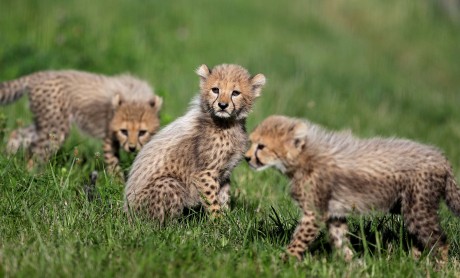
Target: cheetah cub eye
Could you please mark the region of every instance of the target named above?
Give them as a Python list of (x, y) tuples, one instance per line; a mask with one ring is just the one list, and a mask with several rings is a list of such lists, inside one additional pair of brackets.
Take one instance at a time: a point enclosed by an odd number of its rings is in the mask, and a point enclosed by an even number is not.
[(128, 130), (126, 129), (120, 129), (120, 131), (123, 135), (128, 136)]
[(218, 94), (219, 94), (219, 88), (215, 87), (214, 87), (211, 89), (213, 93)]
[(242, 93), (240, 92), (235, 90), (233, 91), (232, 92), (232, 97), (236, 97), (240, 95)]

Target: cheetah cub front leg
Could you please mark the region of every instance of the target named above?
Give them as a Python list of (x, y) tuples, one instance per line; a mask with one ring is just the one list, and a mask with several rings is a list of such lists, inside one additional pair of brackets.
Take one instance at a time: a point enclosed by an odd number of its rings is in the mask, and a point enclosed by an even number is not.
[(221, 208), (224, 212), (224, 210), (229, 210), (230, 208), (230, 181), (227, 181), (221, 185), (220, 189), (218, 193), (218, 200), (221, 206)]
[(208, 212), (210, 212), (212, 218), (220, 217), (221, 208), (221, 204), (219, 201), (220, 197), (219, 193), (220, 185), (216, 177), (219, 174), (212, 171), (204, 171), (197, 174), (195, 178), (195, 184), (200, 193), (202, 197), (203, 201), (202, 203)]
[(329, 239), (336, 250), (340, 250), (342, 256), (343, 256), (344, 260), (348, 262), (352, 260), (354, 252), (349, 248), (350, 243), (347, 236), (348, 231), (348, 227), (345, 218), (337, 218), (333, 217), (328, 219), (327, 223), (329, 235)]
[[(316, 222), (316, 217), (314, 212), (310, 211), (305, 211), (301, 219), (299, 224), (293, 234), (292, 239), (290, 243), (287, 248), (287, 254), (296, 257), (299, 261), (303, 259), (304, 254), (313, 240), (317, 237), (319, 227)], [(284, 256), (285, 260), (288, 258)]]
[(115, 175), (122, 181), (124, 181), (124, 175), (122, 170), (120, 166), (119, 165), (119, 148), (120, 146), (118, 142), (111, 137), (109, 136), (104, 139), (103, 149), (104, 153), (104, 160), (107, 166), (108, 172)]

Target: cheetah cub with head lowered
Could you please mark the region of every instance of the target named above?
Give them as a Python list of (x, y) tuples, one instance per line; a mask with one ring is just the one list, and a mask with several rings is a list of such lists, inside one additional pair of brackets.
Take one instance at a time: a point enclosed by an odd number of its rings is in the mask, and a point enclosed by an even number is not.
[(245, 120), (255, 100), (259, 95), (262, 87), (265, 83), (265, 75), (259, 74), (251, 77), (246, 69), (238, 65), (224, 64), (215, 67), (211, 70), (205, 65), (200, 66), (197, 71), (200, 78), (200, 86), (201, 92), (198, 99), (193, 102), (187, 114), (172, 123), (160, 131), (139, 153), (135, 160), (130, 173), (125, 190), (125, 210), (132, 209), (146, 212), (150, 217), (162, 223), (168, 218), (178, 217), (186, 207), (191, 207), (201, 204), (210, 212), (212, 216), (217, 216), (220, 210), (228, 206), (231, 171), (242, 158), (247, 145), (247, 136), (245, 128)]
[(27, 148), (29, 156), (35, 156), (41, 161), (46, 161), (50, 155), (62, 145), (69, 133), (71, 123), (75, 123), (80, 129), (93, 136), (104, 140), (104, 157), (109, 169), (121, 175), (119, 164), (118, 151), (120, 147), (129, 152), (137, 151), (146, 143), (159, 127), (159, 113), (162, 103), (162, 99), (154, 94), (152, 89), (147, 83), (129, 75), (121, 75), (112, 77), (96, 74), (70, 70), (62, 71), (47, 71), (39, 72), (10, 81), (0, 83), (0, 104), (7, 104), (13, 102), (27, 92), (31, 109), (34, 115), (34, 123), (30, 126), (13, 131), (7, 144), (8, 152), (15, 153), (20, 146)]
[[(286, 252), (301, 259), (308, 246), (316, 236), (319, 228), (318, 221), (325, 219), (333, 246), (341, 250), (347, 261), (354, 255), (348, 245), (346, 216), (353, 213), (365, 214), (374, 211), (393, 212), (396, 208), (400, 208), (408, 231), (414, 236), (421, 248), (435, 248), (443, 261), (447, 259), (448, 245), (440, 226), (437, 212), (441, 199), (445, 199), (448, 206), (455, 214), (460, 215), (460, 192), (456, 185), (450, 164), (438, 149), (407, 140), (375, 138), (367, 139), (358, 139), (349, 132), (330, 132), (308, 121), (280, 116), (271, 116), (262, 122), (250, 135), (252, 144), (245, 157), (251, 167), (258, 170), (274, 166), (291, 178), (291, 195), (301, 208), (302, 216)], [(415, 253), (420, 254), (420, 249), (414, 248)]]

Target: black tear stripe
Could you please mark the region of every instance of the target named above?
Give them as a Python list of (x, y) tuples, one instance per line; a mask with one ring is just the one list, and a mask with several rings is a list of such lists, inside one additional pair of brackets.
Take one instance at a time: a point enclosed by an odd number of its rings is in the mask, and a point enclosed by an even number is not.
[(212, 103), (212, 107), (210, 108), (213, 108), (216, 101), (218, 101), (219, 94), (218, 94), (215, 99)]
[(233, 109), (236, 113), (236, 106), (233, 100), (233, 97), (230, 98), (233, 105)]
[(257, 155), (257, 151), (256, 149), (255, 155), (254, 155), (256, 159), (256, 164), (261, 166), (265, 166), (264, 165), (259, 159)]

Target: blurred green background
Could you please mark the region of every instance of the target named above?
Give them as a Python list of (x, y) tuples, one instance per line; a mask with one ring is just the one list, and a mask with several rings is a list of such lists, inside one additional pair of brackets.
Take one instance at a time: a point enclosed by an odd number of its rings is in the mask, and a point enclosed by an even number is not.
[[(248, 120), (248, 131), (270, 114), (282, 114), (305, 118), (333, 129), (349, 128), (359, 136), (393, 136), (409, 138), (440, 147), (451, 161), (456, 175), (460, 176), (460, 30), (458, 18), (458, 1), (440, 0), (403, 1), (399, 0), (375, 1), (358, 0), (340, 1), (301, 0), (283, 1), (270, 0), (260, 1), (235, 0), (231, 1), (185, 1), (109, 0), (94, 1), (18, 0), (12, 1), (0, 0), (0, 81), (9, 80), (36, 71), (50, 69), (75, 69), (107, 74), (129, 72), (147, 80), (164, 99), (162, 118), (163, 126), (184, 114), (191, 99), (198, 91), (198, 78), (193, 71), (201, 64), (237, 63), (247, 68), (253, 74), (264, 73), (268, 81)], [(30, 215), (40, 212), (42, 199), (29, 199), (17, 193), (26, 191), (35, 196), (50, 184), (62, 184), (55, 179), (67, 177), (68, 192), (63, 197), (61, 189), (51, 194), (49, 202), (73, 201), (81, 190), (81, 181), (99, 162), (94, 162), (94, 152), (100, 152), (100, 143), (74, 131), (62, 153), (70, 153), (77, 146), (85, 164), (79, 166), (81, 171), (67, 172), (73, 164), (72, 155), (67, 155), (38, 177), (26, 172), (21, 158), (1, 158), (2, 174), (0, 191), (5, 193), (2, 200), (3, 225), (0, 243), (0, 272), (7, 276), (21, 273), (18, 262), (24, 254), (12, 244), (19, 241), (19, 230), (33, 229), (21, 204), (34, 200)], [(232, 177), (238, 198), (254, 203), (269, 215), (273, 206), (277, 208), (283, 204), (295, 211), (289, 199), (286, 179), (273, 171), (255, 174), (242, 164)], [(0, 112), (6, 116), (6, 132), (31, 119), (27, 99), (23, 99), (15, 104), (0, 107)], [(108, 178), (102, 188), (109, 198), (117, 200), (114, 206), (118, 214), (122, 204), (122, 189), (112, 189), (119, 185)], [(270, 274), (262, 270), (274, 259), (266, 259), (261, 266), (255, 263), (248, 273)], [(32, 248), (56, 244), (51, 237), (40, 244), (31, 235)], [(267, 252), (273, 257), (286, 244), (285, 240)], [(288, 275), (310, 273), (311, 268), (303, 266)], [(78, 201), (70, 215), (78, 215), (84, 200)], [(333, 265), (317, 275), (342, 269)], [(20, 204), (15, 215), (11, 197)], [(68, 266), (64, 262), (50, 269), (59, 270)], [(66, 249), (75, 250), (75, 246), (65, 240)], [(277, 276), (287, 270), (277, 264)], [(132, 157), (125, 159), (125, 168), (129, 168)], [(455, 3), (446, 13), (446, 2)], [(17, 217), (30, 224), (16, 224)], [(128, 268), (123, 268), (119, 275), (129, 274)], [(102, 223), (107, 224), (114, 219), (103, 218)], [(290, 219), (288, 215), (281, 206), (281, 214)], [(416, 273), (423, 273), (425, 267), (417, 268)], [(458, 222), (451, 233), (457, 235)], [(220, 275), (206, 268), (207, 274)], [(9, 261), (4, 254), (2, 264), (2, 254), (11, 253)], [(241, 269), (230, 264), (228, 270)], [(172, 235), (182, 232), (171, 228)], [(197, 275), (200, 271), (192, 268), (191, 273)], [(35, 274), (47, 268), (37, 267)], [(117, 224), (123, 216), (115, 215)], [(122, 227), (129, 230), (129, 225), (123, 222)], [(115, 236), (107, 240), (122, 240)], [(137, 266), (142, 277), (142, 266)], [(241, 255), (248, 260), (254, 257)]]

